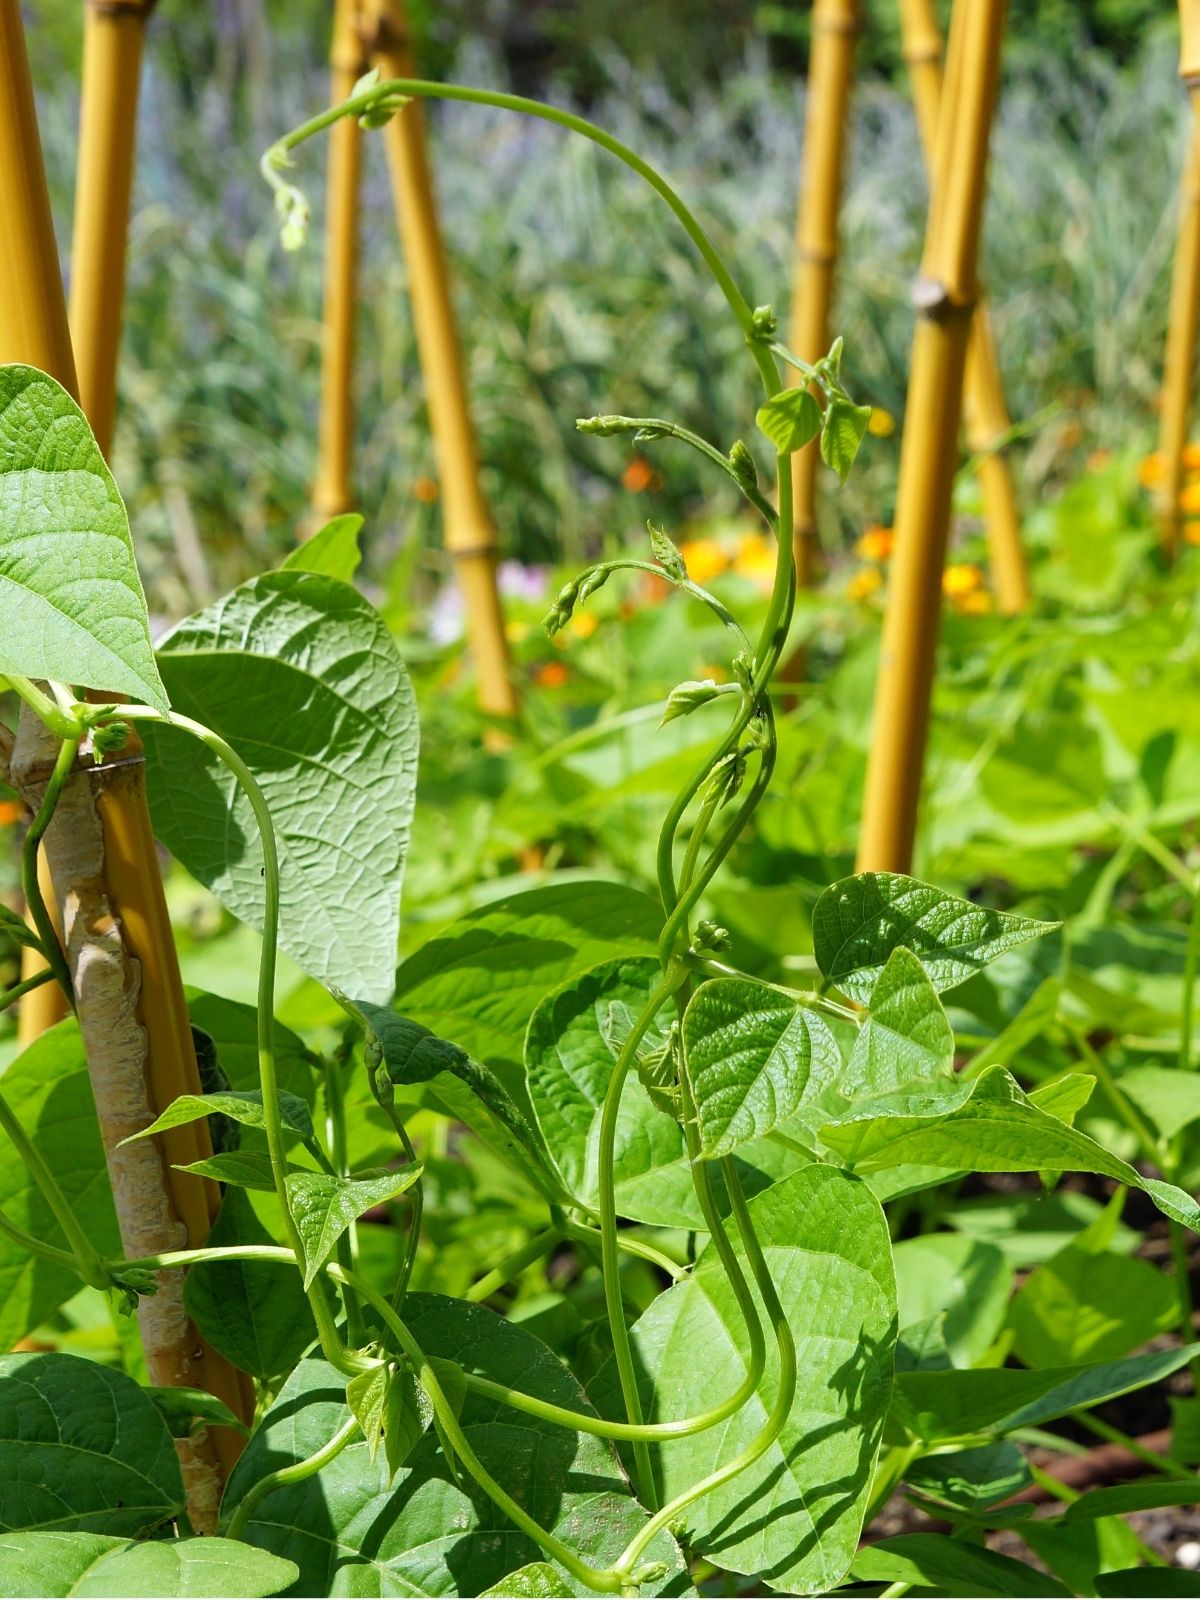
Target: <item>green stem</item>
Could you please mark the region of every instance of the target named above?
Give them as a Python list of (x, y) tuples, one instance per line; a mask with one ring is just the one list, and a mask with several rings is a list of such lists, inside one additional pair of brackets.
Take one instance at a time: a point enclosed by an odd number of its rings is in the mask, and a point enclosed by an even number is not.
[[(627, 1419), (632, 1425), (644, 1422), (622, 1298), (615, 1193), (615, 1136), (624, 1086), (641, 1040), (657, 1014), (686, 979), (686, 968), (670, 969), (647, 1000), (619, 1054), (603, 1101), (598, 1144), (598, 1204), (601, 1238), (602, 1273), (606, 1307)], [(650, 1458), (645, 1442), (638, 1441), (633, 1448), (637, 1489), (643, 1497), (653, 1500), (653, 1479)]]
[(753, 358), (769, 394), (777, 393), (781, 383), (774, 359), (758, 338), (753, 313), (704, 229), (670, 184), (634, 151), (601, 128), (566, 110), (516, 95), (458, 85), (405, 78), (385, 80), (306, 121), (279, 140), (264, 155), (260, 164), (264, 176), (276, 193), (291, 188), (277, 176), (280, 168), (289, 165), (288, 157), (291, 151), (344, 116), (360, 117), (397, 96), (451, 100), (506, 109), (552, 123), (576, 133), (604, 149), (645, 180), (676, 216), (707, 266), (749, 342)]
[(478, 1303), (484, 1301), (514, 1279), (529, 1266), (549, 1253), (562, 1240), (562, 1230), (555, 1225), (536, 1235), (523, 1246), (509, 1254), (494, 1268), (468, 1288), (463, 1296), (465, 1300)]
[(1197, 976), (1200, 965), (1200, 895), (1192, 890), (1192, 907), (1185, 958), (1180, 1016), (1180, 1035), (1178, 1059), (1179, 1067), (1184, 1070), (1194, 1070), (1192, 1045), (1194, 1024), (1194, 1005)]
[(689, 444), (729, 476), (753, 508), (759, 512), (773, 531), (776, 525), (776, 512), (759, 490), (739, 475), (730, 459), (703, 437), (680, 425), (662, 418), (636, 418), (619, 415), (580, 419), (577, 425), (580, 431), (602, 437), (612, 433), (651, 430), (654, 435), (665, 435)]
[(1072, 1024), (1067, 1025), (1080, 1053), (1101, 1083), (1108, 1097), (1121, 1118), (1137, 1140), (1145, 1159), (1161, 1170), (1165, 1170), (1166, 1160), (1161, 1143), (1144, 1119), (1121, 1089), (1108, 1067), (1081, 1029)]
[(775, 1333), (779, 1361), (778, 1388), (775, 1403), (762, 1429), (749, 1444), (732, 1459), (680, 1493), (652, 1516), (628, 1545), (616, 1564), (619, 1570), (630, 1571), (653, 1538), (677, 1519), (687, 1507), (748, 1470), (778, 1441), (794, 1405), (797, 1380), (796, 1352), (791, 1330), (756, 1235), (734, 1163), (727, 1157), (722, 1163), (722, 1171), (751, 1269)]
[[(633, 1236), (627, 1230), (618, 1233), (618, 1247), (626, 1253), (650, 1263), (665, 1273), (674, 1281), (679, 1281), (688, 1276), (688, 1270), (654, 1247)], [(600, 1230), (569, 1220), (564, 1220), (562, 1231), (565, 1237), (590, 1245), (601, 1238)]]
[(78, 728), (71, 736), (64, 739), (35, 817), (26, 834), (22, 849), (21, 864), (22, 889), (50, 970), (70, 1003), (74, 1006), (74, 991), (69, 967), (54, 923), (41, 891), (38, 872), (38, 849), (51, 821), (63, 790), (72, 772), (82, 735)]
[(103, 1290), (110, 1286), (110, 1278), (99, 1255), (78, 1220), (50, 1167), (28, 1137), (4, 1095), (0, 1092), (0, 1124), (62, 1230), (72, 1253), (73, 1264), (86, 1284)]
[(23, 996), (54, 979), (54, 971), (47, 967), (9, 989), (0, 999), (0, 1012), (4, 1011), (20, 1000)]
[(1118, 1444), (1132, 1455), (1165, 1475), (1177, 1480), (1195, 1481), (1198, 1475), (1181, 1462), (1148, 1449), (1136, 1439), (1100, 1419), (1090, 1412), (1081, 1410), (1070, 1413), (1072, 1419), (1096, 1436), (1110, 1443)]
[[(163, 713), (154, 708), (137, 705), (116, 705), (104, 708), (104, 721), (144, 720), (170, 725), (191, 733), (216, 754), (242, 788), (250, 804), (259, 833), (264, 865), (264, 907), (257, 1003), (257, 1050), (265, 1134), (276, 1194), (281, 1209), (285, 1232), (302, 1272), (306, 1263), (306, 1251), (292, 1212), (286, 1184), (287, 1165), (276, 1069), (274, 999), (279, 923), (279, 862), (273, 822), (264, 795), (254, 776), (237, 752), (217, 732), (177, 712)], [(318, 1276), (307, 1290), (323, 1354), (341, 1373), (351, 1376), (372, 1364), (357, 1352), (349, 1351), (340, 1338), (324, 1282)]]
[(440, 1385), (436, 1373), (419, 1343), (382, 1294), (366, 1281), (333, 1265), (325, 1270), (361, 1295), (378, 1313), (413, 1366), (432, 1405), (442, 1433), (473, 1479), (503, 1513), (581, 1584), (604, 1593), (620, 1593), (626, 1585), (625, 1574), (612, 1568), (597, 1569), (583, 1562), (567, 1545), (539, 1525), (502, 1487), (478, 1459)]
[[(421, 1236), (424, 1208), (423, 1179), (419, 1178), (406, 1193), (409, 1204), (408, 1228), (404, 1254), (398, 1279), (391, 1298), (392, 1307), (399, 1313), (410, 1283), (415, 1264)], [(391, 1105), (386, 1108), (398, 1135), (407, 1161), (411, 1166), (417, 1164), (417, 1153), (403, 1120)]]
[(79, 1273), (80, 1267), (76, 1256), (47, 1243), (28, 1233), (0, 1211), (0, 1232), (25, 1250), (58, 1266), (65, 1267)]
[[(1195, 1342), (1195, 1311), (1188, 1254), (1188, 1231), (1174, 1219), (1168, 1219), (1179, 1319), (1179, 1332), (1185, 1344)], [(1189, 1369), (1192, 1379), (1194, 1395), (1200, 1396), (1200, 1356), (1193, 1356), (1189, 1363)]]
[(62, 740), (78, 739), (81, 735), (79, 719), (68, 714), (54, 699), (47, 695), (30, 679), (6, 673), (6, 684), (30, 707), (47, 728)]
[(336, 1458), (359, 1430), (358, 1420), (352, 1415), (324, 1446), (303, 1460), (271, 1471), (253, 1484), (234, 1510), (224, 1531), (226, 1538), (241, 1540), (252, 1515), (262, 1501), (277, 1489), (306, 1479), (314, 1475)]

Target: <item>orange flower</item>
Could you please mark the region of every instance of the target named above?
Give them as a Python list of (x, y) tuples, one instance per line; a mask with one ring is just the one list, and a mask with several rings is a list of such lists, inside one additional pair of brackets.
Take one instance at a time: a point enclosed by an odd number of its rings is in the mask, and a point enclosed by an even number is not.
[(849, 598), (856, 601), (866, 601), (882, 587), (882, 576), (876, 567), (865, 567), (854, 573), (847, 584), (846, 593)]
[(1200, 521), (1191, 520), (1184, 523), (1182, 529), (1182, 536), (1185, 542), (1195, 545), (1200, 545)]
[(1180, 508), (1187, 513), (1200, 513), (1200, 482), (1193, 482), (1186, 485), (1182, 490), (1179, 497)]
[(704, 538), (682, 543), (679, 547), (689, 577), (694, 583), (703, 584), (726, 570), (729, 563), (728, 554), (718, 542), (712, 539)]
[(959, 599), (980, 589), (983, 584), (983, 573), (978, 566), (968, 563), (950, 565), (945, 570), (943, 577), (943, 593), (951, 599)]
[(1161, 482), (1165, 473), (1165, 460), (1162, 452), (1156, 451), (1143, 458), (1138, 467), (1138, 481), (1144, 487), (1153, 487)]
[(1182, 455), (1182, 463), (1186, 471), (1200, 471), (1200, 443), (1192, 442), (1185, 445)]
[(581, 611), (572, 616), (569, 626), (572, 632), (581, 639), (586, 639), (590, 637), (597, 631), (599, 624), (597, 617), (592, 613), (585, 611)]
[(892, 414), (882, 407), (873, 407), (867, 426), (867, 432), (873, 436), (885, 438), (890, 436), (895, 432), (896, 422)]
[(635, 455), (626, 466), (622, 476), (622, 483), (626, 490), (635, 493), (658, 487), (661, 482), (660, 476), (646, 459), (639, 455)]
[(415, 498), (420, 502), (426, 504), (433, 504), (439, 498), (439, 487), (436, 480), (428, 476), (419, 476), (414, 480), (413, 491)]
[(20, 800), (12, 799), (0, 801), (0, 826), (11, 826), (19, 822), (27, 815), (25, 806)]
[(569, 677), (569, 669), (563, 661), (552, 660), (544, 664), (536, 674), (536, 681), (540, 687), (551, 689), (561, 688), (567, 681)]
[(855, 554), (865, 561), (871, 561), (882, 564), (887, 562), (892, 553), (894, 542), (893, 530), (889, 527), (875, 524), (869, 524), (854, 546)]

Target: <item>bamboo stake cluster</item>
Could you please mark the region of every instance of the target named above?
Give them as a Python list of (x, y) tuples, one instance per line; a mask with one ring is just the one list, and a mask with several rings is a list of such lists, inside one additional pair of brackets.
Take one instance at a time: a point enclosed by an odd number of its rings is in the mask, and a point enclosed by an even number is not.
[(858, 860), (859, 870), (907, 871), (911, 867), (941, 604), (941, 583), (949, 528), (967, 346), (978, 293), (976, 271), (990, 128), (996, 98), (1005, 0), (956, 0), (952, 16), (946, 81), (939, 118), (930, 207), (921, 268), (914, 295), (917, 311), (900, 465), (893, 565), (884, 624)]
[[(860, 0), (814, 0), (800, 205), (798, 210), (789, 345), (798, 357), (812, 364), (828, 352), (831, 338), (830, 319), (838, 250), (838, 225), (856, 39), (861, 27)], [(816, 479), (820, 453), (816, 440), (792, 456), (795, 561), (798, 585), (812, 584), (820, 549), (816, 511)]]
[[(113, 761), (76, 769), (45, 840), (45, 858), (63, 933), (124, 1248), (131, 1254), (203, 1244), (220, 1200), (215, 1184), (171, 1171), (171, 1164), (211, 1153), (204, 1121), (192, 1138), (142, 1141), (121, 1151), (120, 1139), (145, 1125), (181, 1093), (200, 1092), (199, 1076), (147, 809), (140, 747), (131, 744)], [(55, 243), (18, 0), (0, 0), (0, 236), (0, 360), (28, 362), (49, 372), (78, 396), (79, 388)], [(206, 1388), (246, 1419), (253, 1411), (250, 1380), (205, 1345), (183, 1311), (181, 1272), (159, 1274), (160, 1290), (139, 1305), (139, 1321), (152, 1382)], [(197, 1532), (215, 1529), (222, 1479), (241, 1447), (231, 1430), (213, 1429), (179, 1443), (191, 1520)], [(29, 803), (37, 804), (56, 751), (42, 724), (23, 710), (11, 761), (11, 779)], [(93, 227), (84, 236), (109, 262), (123, 255)], [(107, 186), (109, 174), (85, 160), (83, 177)], [(106, 348), (87, 352), (92, 374), (105, 371)], [(127, 172), (111, 175), (115, 192), (128, 197), (130, 178)], [(113, 68), (131, 58), (124, 48), (104, 57)], [(95, 216), (95, 199), (80, 199), (81, 215)], [(125, 231), (125, 212), (111, 214), (110, 225)], [(98, 68), (87, 74), (95, 88)]]
[[(412, 311), (438, 468), (445, 546), (452, 556), (466, 614), (469, 645), (476, 666), (479, 705), (489, 714), (511, 719), (518, 710), (497, 579), (498, 537), (482, 491), (461, 352), (427, 150), (423, 106), (414, 100), (386, 125), (384, 136), (397, 220), (408, 271)], [(330, 165), (320, 467), (313, 502), (319, 515), (334, 514), (350, 505), (353, 337), (357, 259), (358, 129), (349, 118), (334, 127)], [(344, 99), (366, 58), (387, 78), (414, 76), (406, 17), (398, 0), (337, 0), (332, 55), (334, 97)]]
[[(975, 455), (983, 498), (991, 570), (999, 611), (1016, 615), (1028, 605), (1030, 596), (1027, 566), (1021, 540), (1019, 512), (1011, 468), (1002, 448), (1012, 426), (1006, 407), (993, 330), (985, 301), (980, 293), (970, 330), (965, 367), (964, 417), (968, 449)], [(919, 135), (927, 171), (934, 166), (943, 83), (943, 48), (932, 0), (900, 0), (903, 56), (909, 72)]]

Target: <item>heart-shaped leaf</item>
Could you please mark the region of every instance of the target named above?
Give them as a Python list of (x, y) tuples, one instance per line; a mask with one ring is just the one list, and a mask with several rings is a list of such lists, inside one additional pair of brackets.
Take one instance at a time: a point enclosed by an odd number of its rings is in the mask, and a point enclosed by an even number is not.
[[(311, 976), (328, 986), (384, 1004), (393, 992), (402, 875), (414, 802), (418, 737), (416, 706), (409, 678), (383, 620), (351, 586), (321, 574), (285, 570), (260, 577), (177, 625), (160, 643), (159, 663), (177, 709), (220, 733), (246, 762), (263, 790), (277, 834), (281, 872), (281, 945)], [(145, 726), (147, 784), (156, 832), (183, 865), (243, 921), (261, 928), (264, 902), (262, 855), (253, 813), (236, 783), (207, 747), (175, 727)]]
[(281, 570), (315, 572), (349, 583), (360, 565), (361, 559), (358, 537), (363, 525), (362, 515), (347, 513), (332, 518), (288, 555), (281, 564)]
[(304, 1246), (306, 1261), (304, 1284), (306, 1290), (332, 1255), (341, 1236), (364, 1211), (399, 1197), (421, 1177), (421, 1166), (410, 1166), (398, 1171), (390, 1171), (345, 1178), (323, 1173), (295, 1172), (288, 1174), (285, 1181), (293, 1216)]
[(1051, 931), (1059, 925), (990, 910), (903, 875), (867, 871), (834, 884), (821, 893), (813, 913), (814, 950), (823, 976), (852, 998), (866, 1004), (891, 952), (902, 945), (916, 954), (938, 992), (957, 985), (1011, 948)]
[(119, 1596), (132, 1600), (194, 1600), (200, 1596), (221, 1596), (228, 1600), (263, 1600), (289, 1587), (298, 1576), (294, 1563), (236, 1541), (218, 1537), (138, 1541), (90, 1533), (33, 1532), (0, 1535), (0, 1592), (12, 1600), (28, 1597), (40, 1600), (89, 1600)]
[(836, 1044), (821, 1018), (778, 991), (746, 980), (729, 978), (707, 982), (697, 990), (686, 1011), (683, 1026), (685, 1052), (694, 1093), (704, 1154), (711, 1159), (724, 1156), (745, 1142), (763, 1136), (797, 1109), (808, 1081), (814, 1052), (827, 1064), (841, 1062)]
[(154, 1402), (126, 1374), (59, 1351), (0, 1355), (0, 1531), (50, 1529), (61, 1532), (92, 1531), (131, 1537), (150, 1531), (183, 1510), (183, 1487), (172, 1437)]
[(797, 385), (783, 390), (764, 404), (756, 414), (756, 423), (780, 454), (789, 454), (799, 450), (816, 438), (822, 427), (822, 411), (816, 399), (804, 385)]
[(0, 607), (6, 623), (0, 634), (0, 674), (52, 679), (127, 696), (166, 711), (169, 702), (153, 656), (146, 602), (137, 569), (124, 505), (82, 410), (64, 388), (47, 374), (25, 364), (0, 365)]

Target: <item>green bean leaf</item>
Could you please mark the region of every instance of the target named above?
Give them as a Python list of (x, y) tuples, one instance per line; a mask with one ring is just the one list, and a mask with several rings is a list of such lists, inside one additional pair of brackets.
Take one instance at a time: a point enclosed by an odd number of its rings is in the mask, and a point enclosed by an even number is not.
[(298, 1573), (294, 1563), (250, 1547), (239, 1541), (216, 1537), (138, 1541), (92, 1533), (32, 1532), (0, 1535), (0, 1592), (12, 1600), (99, 1600), (103, 1597), (123, 1597), (127, 1600), (193, 1600), (202, 1596), (220, 1596), (227, 1600), (260, 1600), (280, 1593), (294, 1582)]
[(125, 507), (84, 414), (69, 393), (50, 376), (25, 364), (0, 365), (0, 607), (6, 623), (0, 635), (0, 674), (62, 681), (143, 701), (165, 712), (170, 702), (154, 660), (146, 601), (137, 570)]

